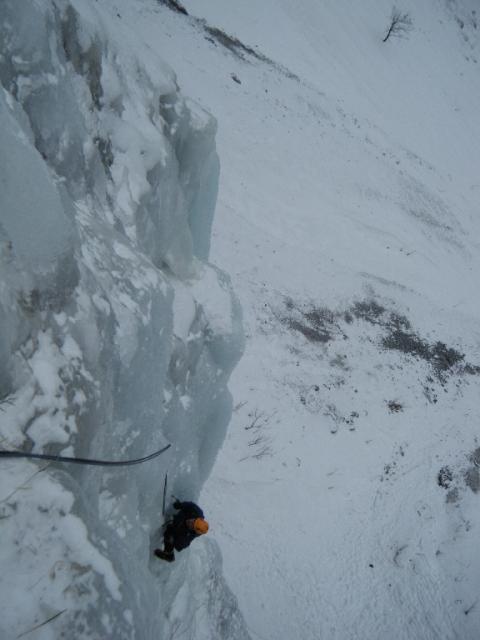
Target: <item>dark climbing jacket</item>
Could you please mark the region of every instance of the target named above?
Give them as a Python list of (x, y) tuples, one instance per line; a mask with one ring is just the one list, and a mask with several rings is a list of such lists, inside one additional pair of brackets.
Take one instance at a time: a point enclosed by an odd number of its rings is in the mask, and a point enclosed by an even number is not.
[(176, 501), (173, 506), (179, 510), (172, 520), (167, 526), (165, 532), (165, 542), (169, 541), (178, 552), (190, 545), (192, 541), (200, 535), (186, 526), (186, 520), (200, 518), (204, 517), (202, 509), (192, 502), (182, 502)]

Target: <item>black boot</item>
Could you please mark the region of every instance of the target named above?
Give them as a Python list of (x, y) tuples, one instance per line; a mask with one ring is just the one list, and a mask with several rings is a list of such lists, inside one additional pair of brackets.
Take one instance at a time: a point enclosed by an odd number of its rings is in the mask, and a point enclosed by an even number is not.
[(157, 557), (168, 562), (173, 562), (175, 558), (173, 552), (167, 552), (159, 549), (155, 549), (154, 554)]

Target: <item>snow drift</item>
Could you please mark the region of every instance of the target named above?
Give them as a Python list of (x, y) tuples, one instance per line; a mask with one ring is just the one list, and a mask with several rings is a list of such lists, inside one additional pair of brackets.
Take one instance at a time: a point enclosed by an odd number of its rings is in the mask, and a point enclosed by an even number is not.
[(195, 551), (185, 552), (173, 568), (151, 561), (151, 550), (158, 542), (164, 477), (168, 470), (169, 492), (183, 499), (196, 499), (223, 439), (232, 408), (227, 379), (242, 350), (241, 315), (227, 276), (208, 264), (209, 241), (218, 183), (219, 163), (215, 148), (216, 123), (210, 115), (180, 95), (173, 72), (127, 32), (118, 14), (118, 23), (104, 22), (91, 1), (20, 2), (5, 0), (0, 21), (0, 274), (0, 435), (2, 448), (116, 460), (144, 456), (171, 441), (173, 447), (159, 459), (131, 469), (72, 468), (4, 460), (0, 466), (1, 590), (3, 606), (0, 636), (14, 638), (37, 627), (37, 638), (169, 638), (182, 627), (183, 637), (247, 637), (236, 603), (222, 579), (219, 553), (212, 541), (196, 541)]

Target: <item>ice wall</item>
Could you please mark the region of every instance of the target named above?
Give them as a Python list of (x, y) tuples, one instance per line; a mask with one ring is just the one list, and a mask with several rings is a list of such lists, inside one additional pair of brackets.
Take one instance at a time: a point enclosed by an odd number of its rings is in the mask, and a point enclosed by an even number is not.
[(209, 239), (218, 183), (219, 163), (215, 148), (215, 120), (180, 94), (172, 71), (132, 37), (118, 14), (118, 24), (103, 20), (92, 0), (52, 0), (48, 2), (3, 0), (0, 16), (0, 394), (0, 447), (105, 459), (126, 459), (144, 456), (169, 442), (173, 445), (164, 456), (141, 466), (113, 469), (36, 464), (28, 461), (0, 461), (0, 593), (2, 600), (1, 637), (15, 637), (37, 627), (37, 638), (167, 638), (181, 630), (184, 638), (247, 638), (235, 601), (221, 577), (221, 563), (214, 542), (200, 539), (171, 567), (152, 558), (152, 549), (158, 542), (164, 476), (168, 472), (168, 494), (195, 500), (222, 442), (231, 411), (227, 379), (242, 350), (241, 314), (227, 276), (208, 264)]

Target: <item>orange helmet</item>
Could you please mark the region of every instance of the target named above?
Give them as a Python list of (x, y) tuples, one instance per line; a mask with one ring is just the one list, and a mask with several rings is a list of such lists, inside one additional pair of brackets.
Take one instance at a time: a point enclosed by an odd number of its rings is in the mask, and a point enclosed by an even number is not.
[(209, 529), (209, 525), (207, 521), (204, 519), (199, 517), (195, 519), (193, 525), (194, 532), (200, 535), (205, 534), (207, 533)]

